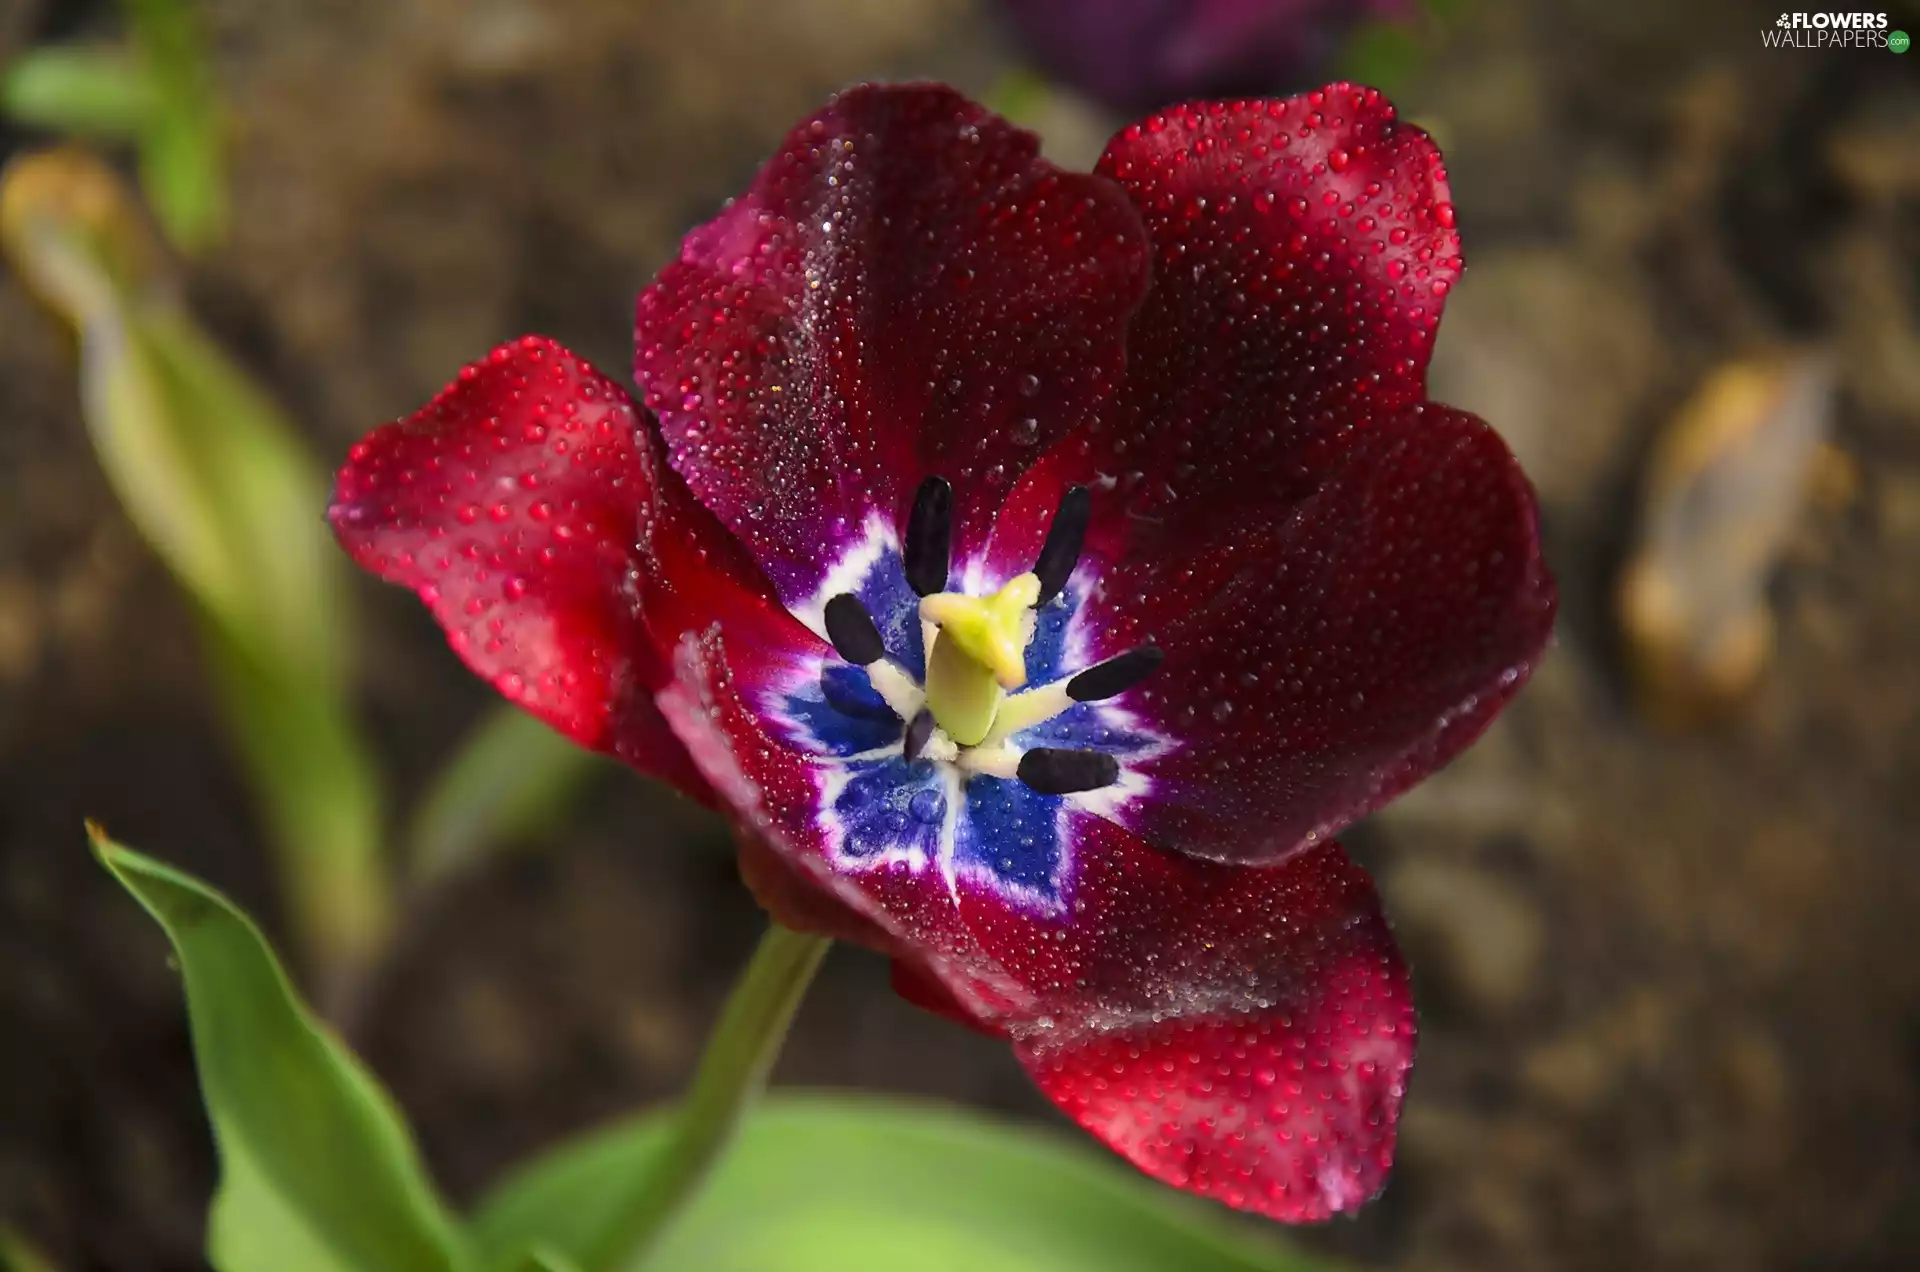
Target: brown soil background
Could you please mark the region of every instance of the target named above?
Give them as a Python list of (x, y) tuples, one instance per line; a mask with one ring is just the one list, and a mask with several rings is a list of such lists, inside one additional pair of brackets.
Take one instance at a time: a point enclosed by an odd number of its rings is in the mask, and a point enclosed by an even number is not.
[[(1425, 1030), (1397, 1175), (1380, 1202), (1305, 1239), (1369, 1264), (1420, 1269), (1864, 1269), (1914, 1266), (1920, 1235), (1920, 842), (1920, 79), (1910, 58), (1760, 49), (1773, 9), (1723, 2), (1485, 0), (1395, 97), (1443, 138), (1470, 266), (1443, 325), (1434, 396), (1483, 412), (1507, 433), (1538, 485), (1564, 605), (1557, 646), (1518, 705), (1452, 769), (1347, 838), (1373, 868), (1416, 966)], [(626, 366), (631, 296), (801, 114), (860, 77), (936, 76), (985, 92), (1012, 57), (989, 17), (963, 0), (215, 0), (220, 77), (237, 125), (233, 241), (192, 279), (200, 311), (289, 404), (325, 454), (425, 400), (463, 362), (521, 331), (547, 331), (611, 370)], [(194, 1268), (212, 1171), (176, 988), (155, 931), (85, 855), (82, 815), (227, 887), (272, 923), (276, 909), (250, 807), (207, 708), (189, 613), (112, 502), (83, 435), (64, 338), (0, 277), (0, 1217), (21, 1222), (71, 1271)], [(758, 924), (713, 821), (609, 771), (545, 851), (491, 865), (420, 907), (354, 1033), (413, 1117), (437, 1173), (462, 1200), (535, 1146), (673, 1091)], [(1608, 604), (1650, 439), (1701, 376), (1722, 359), (1782, 336), (1827, 339), (1841, 366), (1837, 443), (1860, 473), (1855, 494), (1803, 517), (1775, 578), (1778, 658), (1747, 708), (1713, 729), (1664, 735), (1629, 709)], [(841, 950), (805, 1011), (779, 1080), (919, 1092), (1050, 1118), (1006, 1051), (895, 1002), (878, 960)], [(367, 584), (365, 701), (403, 797), (487, 703), (409, 597)], [(34, 38), (111, 29), (102, 5), (0, 0), (0, 61)]]

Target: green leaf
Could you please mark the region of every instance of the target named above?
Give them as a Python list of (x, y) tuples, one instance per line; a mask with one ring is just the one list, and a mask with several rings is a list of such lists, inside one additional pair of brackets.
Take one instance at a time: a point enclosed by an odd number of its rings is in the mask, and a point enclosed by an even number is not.
[(163, 111), (144, 133), (140, 153), (140, 178), (157, 220), (173, 243), (187, 253), (196, 253), (216, 243), (226, 228), (226, 204), (220, 135), (213, 111), (188, 106)]
[(517, 707), (495, 707), (467, 737), (418, 805), (406, 838), (406, 863), (415, 886), (428, 886), (515, 841), (533, 838), (550, 827), (594, 774), (603, 770), (604, 761)]
[(195, 323), (180, 305), (171, 279), (156, 268), (130, 197), (109, 169), (83, 155), (32, 156), (7, 169), (7, 246), (27, 282), (81, 337), (81, 398), (96, 451), (124, 507), (176, 576), (241, 641), (265, 661), (295, 665), (324, 679), (337, 675), (341, 661), (346, 566), (318, 513), (324, 505), (328, 478), (284, 413)]
[(1401, 22), (1373, 21), (1361, 25), (1352, 35), (1336, 59), (1337, 72), (1340, 76), (1390, 92), (1399, 91), (1423, 64), (1430, 44), (1411, 26)]
[(1055, 90), (1049, 79), (1023, 67), (1005, 72), (994, 82), (983, 101), (993, 112), (1022, 127), (1032, 128), (1044, 121), (1047, 108)]
[(0, 1226), (0, 1272), (56, 1272), (54, 1264), (23, 1236), (10, 1227)]
[[(1307, 1272), (1325, 1265), (1229, 1226), (1218, 1210), (1156, 1185), (1053, 1135), (1010, 1127), (968, 1112), (851, 1096), (773, 1096), (747, 1120), (733, 1149), (645, 1266), (658, 1272), (967, 1272), (985, 1268), (1003, 1272)], [(668, 1122), (658, 1114), (562, 1147), (511, 1178), (480, 1206), (471, 1224), (482, 1268), (504, 1270), (521, 1250), (544, 1247), (576, 1259), (583, 1272), (628, 1272), (585, 1263), (583, 1252), (599, 1247), (663, 1139)]]
[(209, 1259), (220, 1272), (456, 1272), (467, 1265), (457, 1230), (434, 1192), (401, 1115), (374, 1078), (301, 1002), (258, 928), (224, 896), (179, 871), (113, 843), (89, 827), (99, 859), (164, 928), (180, 959), (202, 1092), (221, 1159), (222, 1177), (210, 1224)]
[[(132, 307), (127, 314), (129, 336), (139, 363), (119, 370), (129, 381), (126, 392), (150, 395), (138, 410), (160, 416), (153, 425), (180, 454), (181, 483), (169, 490), (140, 490), (143, 503), (176, 505), (191, 498), (204, 510), (220, 582), (200, 587), (240, 640), (266, 660), (330, 682), (341, 673), (348, 620), (344, 560), (321, 518), (329, 482), (281, 408), (180, 309), (159, 304)], [(139, 475), (122, 474), (123, 490), (142, 485)], [(97, 374), (114, 375), (114, 367), (100, 366)]]
[(158, 108), (155, 87), (141, 64), (118, 50), (52, 46), (26, 53), (0, 74), (0, 111), (17, 121), (55, 131), (115, 139), (134, 138), (148, 126)]
[(210, 666), (244, 760), (274, 832), (290, 910), (308, 953), (345, 979), (385, 939), (391, 916), (377, 771), (351, 712), (345, 665), (351, 626), (345, 562), (322, 521), (327, 479), (278, 405), (192, 320), (162, 272), (128, 191), (110, 169), (83, 153), (31, 156), (8, 167), (4, 183), (5, 243), (24, 278), (80, 334), (80, 390), (85, 419), (103, 469), (133, 523), (205, 613)]
[(578, 1272), (577, 1265), (561, 1256), (541, 1249), (527, 1252), (503, 1266), (500, 1272)]
[(381, 836), (382, 798), (379, 775), (341, 692), (312, 676), (262, 662), (231, 639), (216, 622), (202, 624), (207, 667), (239, 758), (247, 771), (268, 824), (291, 921), (327, 979), (322, 989), (348, 989), (382, 950), (392, 926), (394, 904)]
[(195, 6), (190, 0), (121, 0), (133, 43), (150, 71), (159, 105), (141, 139), (141, 177), (157, 218), (174, 244), (186, 252), (196, 252), (214, 244), (225, 230), (226, 200), (219, 103), (207, 47)]

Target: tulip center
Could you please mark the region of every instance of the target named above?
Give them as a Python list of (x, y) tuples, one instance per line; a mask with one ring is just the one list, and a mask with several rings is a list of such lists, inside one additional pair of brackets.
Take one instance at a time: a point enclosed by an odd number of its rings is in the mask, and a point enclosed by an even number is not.
[(1028, 689), (1030, 651), (1044, 611), (1060, 597), (1079, 560), (1091, 511), (1090, 493), (1078, 486), (1065, 493), (1033, 569), (1012, 579), (991, 594), (978, 596), (946, 590), (950, 572), (951, 487), (940, 478), (929, 478), (917, 493), (900, 552), (901, 567), (915, 595), (926, 661), (924, 685), (891, 656), (866, 605), (853, 593), (839, 593), (826, 602), (823, 619), (829, 639), (843, 660), (862, 668), (890, 714), (907, 723), (900, 750), (908, 764), (924, 760), (951, 767), (960, 780), (974, 775), (1017, 780), (1044, 794), (1057, 795), (1101, 789), (1120, 780), (1120, 762), (1105, 750), (1021, 745), (1017, 735), (1066, 715), (1078, 706), (1119, 695), (1149, 675), (1161, 662), (1160, 650), (1148, 645)]

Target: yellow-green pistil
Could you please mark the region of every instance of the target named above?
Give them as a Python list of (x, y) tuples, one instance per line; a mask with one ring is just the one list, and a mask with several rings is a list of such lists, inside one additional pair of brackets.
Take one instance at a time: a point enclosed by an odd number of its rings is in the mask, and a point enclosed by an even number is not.
[(949, 592), (924, 596), (920, 603), (921, 618), (939, 629), (929, 653), (925, 688), (928, 707), (941, 729), (959, 746), (976, 746), (990, 734), (1005, 691), (1021, 687), (1026, 681), (1025, 646), (1032, 632), (1032, 608), (1040, 596), (1041, 580), (1032, 572), (1018, 576), (989, 597), (975, 597)]

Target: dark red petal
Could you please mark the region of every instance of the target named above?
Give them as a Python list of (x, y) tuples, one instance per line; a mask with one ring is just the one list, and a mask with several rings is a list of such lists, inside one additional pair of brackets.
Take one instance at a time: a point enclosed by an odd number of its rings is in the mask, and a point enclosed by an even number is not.
[(742, 832), (738, 838), (737, 860), (740, 876), (757, 903), (768, 915), (789, 929), (889, 952), (899, 948), (892, 934), (805, 875), (760, 835)]
[[(857, 941), (888, 955), (913, 960), (944, 985), (966, 1013), (985, 1019), (1007, 1011), (1009, 1002), (1025, 995), (1019, 986), (998, 977), (965, 927), (935, 871), (885, 870), (856, 875), (836, 873), (830, 862), (824, 833), (815, 815), (824, 771), (814, 758), (791, 749), (770, 733), (743, 696), (729, 641), (717, 626), (706, 633), (685, 636), (674, 659), (676, 679), (658, 694), (658, 705), (731, 816), (742, 842), (742, 869), (756, 895), (776, 919), (796, 928)], [(809, 895), (802, 884), (818, 889), (822, 896)]]
[(790, 604), (805, 601), (873, 514), (898, 527), (923, 476), (944, 475), (955, 488), (955, 566), (983, 545), (995, 511), (1020, 473), (1056, 440), (1100, 413), (1121, 376), (1124, 326), (1147, 284), (1146, 249), (1137, 214), (1114, 184), (1091, 175), (1063, 173), (1038, 157), (1037, 140), (944, 87), (916, 86), (849, 90), (799, 127), (740, 199), (695, 233), (638, 302), (636, 377), (661, 422), (675, 465), (702, 499), (740, 536)]
[(1551, 631), (1557, 597), (1540, 554), (1534, 494), (1500, 437), (1475, 417), (1441, 406), (1411, 408), (1354, 436), (1313, 495), (1265, 520), (1218, 528), (1177, 555), (1139, 553), (1106, 572), (1092, 622), (1104, 656), (1150, 641), (1166, 652), (1165, 664), (1127, 699), (1131, 708), (1178, 745), (1143, 765), (1152, 789), (1121, 812), (1122, 820), (1159, 845), (1221, 860), (1271, 860), (1333, 833), (1415, 783), (1473, 740), (1528, 677)]
[(1092, 494), (1092, 512), (1081, 555), (1083, 563), (1109, 562), (1122, 556), (1139, 529), (1128, 522), (1123, 493), (1099, 478), (1089, 461), (1090, 448), (1084, 433), (1060, 444), (1028, 469), (1008, 495), (992, 533), (984, 559), (983, 581), (993, 586), (1034, 568), (1064, 494), (1074, 485), (1086, 485)]
[[(337, 482), (329, 517), (341, 542), (360, 566), (420, 593), (467, 664), (510, 699), (585, 746), (613, 753), (707, 801), (712, 795), (656, 709), (652, 696), (668, 667), (644, 625), (640, 593), (656, 586), (655, 544), (672, 553), (673, 595), (701, 592), (731, 597), (733, 608), (751, 604), (752, 585), (723, 529), (704, 515), (657, 453), (659, 444), (624, 391), (561, 346), (529, 336), (472, 365), (419, 413), (376, 430), (355, 447)], [(788, 621), (796, 639), (812, 640)]]
[(674, 683), (660, 694), (661, 707), (758, 851), (769, 850), (786, 868), (777, 887), (755, 886), (804, 926), (819, 929), (820, 899), (797, 897), (792, 883), (805, 880), (858, 920), (854, 934), (897, 959), (895, 983), (909, 1000), (986, 1031), (1009, 1036), (1040, 1087), (1092, 1132), (1156, 1178), (1278, 1219), (1310, 1220), (1356, 1206), (1378, 1189), (1388, 1167), (1415, 1031), (1406, 976), (1368, 878), (1330, 840), (1267, 868), (1223, 865), (1160, 851), (1110, 821), (1071, 815), (1065, 905), (1041, 910), (962, 877), (949, 884), (933, 866), (839, 873), (830, 866), (817, 819), (820, 766), (770, 736), (738, 691), (718, 631), (682, 640)]
[(1085, 817), (1075, 927), (1050, 951), (1018, 915), (975, 926), (1001, 929), (988, 946), (1015, 976), (1056, 986), (1040, 1026), (1016, 1031), (1016, 1051), (1036, 1081), (1072, 1118), (1151, 1176), (1178, 1187), (1286, 1222), (1314, 1221), (1357, 1207), (1380, 1191), (1392, 1163), (1397, 1121), (1415, 1048), (1416, 1024), (1406, 972), (1367, 875), (1330, 841), (1270, 868), (1220, 866), (1158, 852), (1105, 821)]
[(1178, 106), (1128, 128), (1112, 141), (1098, 169), (1129, 192), (1145, 219), (1154, 254), (1154, 286), (1129, 329), (1127, 378), (1119, 421), (1095, 441), (1095, 463), (1120, 478), (1137, 515), (1154, 517), (1177, 536), (1192, 523), (1241, 518), (1250, 502), (1284, 497), (1311, 477), (1305, 451), (1328, 436), (1423, 398), (1427, 360), (1445, 294), (1459, 276), (1462, 261), (1440, 155), (1424, 131), (1397, 121), (1391, 104), (1376, 91), (1340, 83), (1299, 98)]
[(911, 1004), (976, 1032), (1003, 1039), (1007, 1036), (1005, 1028), (982, 1018), (962, 1003), (938, 978), (908, 955), (894, 958), (891, 965), (890, 982), (895, 993)]

